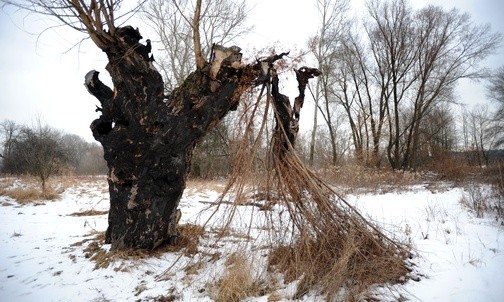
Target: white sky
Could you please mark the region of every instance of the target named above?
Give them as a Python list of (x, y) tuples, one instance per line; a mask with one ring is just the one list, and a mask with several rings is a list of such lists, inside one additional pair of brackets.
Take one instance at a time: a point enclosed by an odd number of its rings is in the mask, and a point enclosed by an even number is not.
[[(37, 33), (51, 25), (46, 18), (32, 15), (27, 17), (23, 12), (12, 13), (14, 9), (5, 9), (8, 13), (0, 11), (0, 81), (0, 121), (10, 119), (22, 124), (29, 124), (39, 116), (46, 123), (67, 133), (77, 134), (88, 141), (94, 141), (89, 126), (92, 121), (100, 115), (93, 110), (98, 103), (83, 87), (84, 76), (89, 70), (96, 69), (102, 73), (102, 78), (106, 83), (106, 57), (89, 41), (84, 42), (80, 49), (67, 50), (83, 36), (70, 30), (62, 29), (48, 31), (37, 39), (37, 35), (31, 35), (27, 32)], [(240, 45), (244, 52), (253, 47), (259, 48), (279, 42), (285, 48), (278, 51), (292, 50), (295, 46), (299, 49), (304, 47), (308, 38), (316, 33), (318, 24), (315, 1), (299, 0), (255, 0), (246, 2), (252, 9), (249, 14), (249, 19), (255, 28)], [(500, 0), (409, 0), (415, 8), (423, 7), (428, 2), (448, 8), (456, 7), (465, 12), (469, 12), (476, 24), (491, 23), (493, 31), (504, 33), (504, 1)], [(477, 84), (465, 82), (459, 85), (458, 93), (462, 101), (470, 104), (485, 103), (484, 83)], [(504, 65), (504, 46), (500, 47), (498, 53), (485, 62), (486, 66), (492, 68)], [(301, 124), (307, 125), (312, 116), (307, 107), (302, 114)], [(351, 0), (352, 6), (358, 10), (362, 10), (364, 0)], [(146, 28), (132, 21), (131, 25), (138, 27), (145, 38), (157, 38), (145, 36)], [(293, 75), (289, 84), (296, 85)]]

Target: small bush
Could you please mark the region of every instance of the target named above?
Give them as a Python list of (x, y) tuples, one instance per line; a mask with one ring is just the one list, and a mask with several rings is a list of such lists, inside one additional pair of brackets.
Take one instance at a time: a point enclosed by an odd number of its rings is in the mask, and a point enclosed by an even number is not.
[(490, 207), (488, 197), (484, 195), (481, 188), (477, 186), (470, 186), (466, 189), (468, 193), (461, 197), (460, 202), (467, 207), (475, 212), (477, 218), (481, 218), (485, 215), (483, 214), (488, 211)]

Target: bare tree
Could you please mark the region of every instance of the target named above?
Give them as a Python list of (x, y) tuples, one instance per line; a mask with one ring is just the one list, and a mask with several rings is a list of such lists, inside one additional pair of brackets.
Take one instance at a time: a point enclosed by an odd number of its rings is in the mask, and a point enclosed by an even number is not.
[[(192, 14), (196, 11), (194, 1), (184, 0), (168, 1), (156, 0), (148, 2), (144, 10), (147, 22), (161, 39), (158, 43), (152, 42), (153, 47), (159, 45), (163, 52), (156, 56), (155, 64), (163, 75), (166, 91), (171, 91), (175, 87), (180, 86), (196, 65), (194, 53)], [(225, 45), (233, 42), (240, 35), (251, 28), (245, 26), (247, 9), (244, 1), (217, 1), (213, 0), (204, 2), (200, 11), (199, 24), (201, 35), (201, 54), (202, 58), (208, 58), (211, 52), (213, 44)], [(228, 138), (222, 134), (227, 132), (226, 123), (221, 123), (218, 127), (214, 129), (197, 144), (194, 151), (193, 164), (191, 176), (204, 177), (222, 174), (226, 169), (219, 171), (210, 171), (226, 166), (228, 152), (227, 147), (229, 145)], [(209, 165), (218, 162), (224, 165)], [(204, 150), (210, 146), (213, 150)]]
[(489, 154), (491, 150), (495, 145), (495, 141), (497, 137), (491, 115), (486, 105), (477, 105), (468, 113), (469, 125), (469, 132), (471, 151), (475, 153), (476, 160), (479, 166), (488, 165), (489, 163)]
[(423, 132), (430, 125), (424, 125), (433, 111), (447, 103), (454, 102), (453, 90), (457, 81), (463, 78), (477, 78), (484, 75), (477, 65), (498, 46), (501, 36), (489, 31), (488, 26), (475, 26), (467, 14), (461, 14), (457, 10), (445, 11), (439, 7), (429, 6), (414, 13), (405, 0), (378, 1), (372, 0), (367, 3), (369, 17), (364, 25), (366, 34), (364, 43), (359, 39), (357, 34), (351, 34), (345, 37), (337, 69), (340, 76), (336, 82), (337, 97), (347, 113), (355, 148), (359, 157), (365, 158), (371, 149), (371, 160), (375, 165), (379, 165), (379, 149), (385, 145), (387, 157), (391, 167), (395, 169), (405, 169), (414, 168), (423, 161), (419, 156), (425, 142)]
[(497, 106), (493, 119), (493, 123), (491, 131), (497, 135), (496, 140), (496, 146), (503, 146), (504, 144), (504, 84), (504, 66), (500, 66), (502, 67), (497, 68), (493, 75), (489, 79), (489, 83), (487, 87), (487, 93), (490, 99), (495, 102)]
[(64, 152), (68, 162), (71, 165), (75, 172), (79, 172), (81, 163), (85, 156), (88, 150), (90, 144), (87, 143), (84, 139), (77, 135), (73, 134), (64, 134), (60, 140), (60, 144)]
[(107, 164), (103, 158), (103, 148), (99, 144), (95, 143), (90, 143), (86, 149), (86, 151), (83, 157), (79, 163), (79, 168), (77, 172), (82, 175), (103, 175), (107, 174)]
[(477, 68), (478, 64), (491, 53), (500, 43), (501, 35), (492, 33), (489, 25), (478, 26), (473, 24), (468, 14), (464, 14), (455, 9), (444, 11), (439, 7), (429, 6), (418, 12), (415, 19), (416, 23), (418, 58), (415, 63), (415, 76), (418, 80), (414, 83), (412, 96), (413, 104), (413, 115), (407, 126), (407, 136), (403, 161), (403, 167), (415, 167), (415, 159), (419, 144), (419, 130), (424, 117), (436, 104), (452, 101), (454, 85), (462, 78), (478, 78), (484, 76), (484, 71)]
[(332, 92), (335, 81), (335, 76), (334, 68), (337, 63), (338, 58), (337, 51), (341, 44), (341, 36), (347, 25), (345, 14), (348, 10), (349, 0), (318, 0), (316, 4), (321, 18), (319, 33), (309, 41), (310, 50), (315, 57), (321, 74), (318, 78), (313, 94), (315, 105), (314, 119), (311, 139), (309, 161), (313, 166), (314, 150), (317, 127), (317, 113), (321, 113), (329, 132), (332, 157), (331, 164), (336, 165), (338, 158), (338, 153), (336, 132), (335, 125), (335, 111), (333, 107), (337, 103)]
[(103, 147), (94, 142), (92, 143), (88, 143), (87, 148), (86, 146), (86, 151), (83, 156), (79, 163), (79, 167), (77, 173), (81, 175), (107, 175), (107, 163), (103, 158)]
[(449, 104), (439, 104), (434, 108), (424, 117), (425, 121), (419, 130), (419, 150), (417, 150), (417, 158), (419, 163), (423, 165), (427, 164), (431, 160), (436, 160), (454, 152), (457, 146), (456, 144), (457, 136), (456, 138), (455, 119), (451, 111)]
[(11, 120), (5, 120), (0, 124), (1, 138), (2, 148), (0, 154), (1, 163), (0, 167), (2, 172), (12, 173), (14, 163), (12, 162), (11, 157), (12, 151), (14, 147), (15, 143), (20, 131), (21, 127)]
[(389, 137), (387, 151), (387, 155), (392, 168), (399, 168), (401, 157), (401, 140), (403, 133), (401, 125), (401, 118), (400, 109), (403, 105), (406, 98), (406, 93), (415, 79), (411, 72), (416, 56), (416, 49), (413, 42), (414, 38), (412, 10), (404, 0), (394, 0), (385, 2), (375, 1), (368, 2), (368, 10), (371, 20), (366, 26), (366, 30), (373, 54), (376, 74), (381, 91), (380, 95), (384, 96), (387, 100), (384, 104), (387, 110)]
[(61, 134), (56, 130), (42, 123), (39, 118), (34, 126), (21, 128), (18, 138), (13, 145), (9, 159), (15, 162), (16, 167), (15, 172), (20, 174), (25, 173), (37, 177), (40, 181), (42, 191), (46, 192), (46, 185), (49, 178), (54, 175), (58, 174), (63, 166), (67, 161), (64, 152), (60, 143)]

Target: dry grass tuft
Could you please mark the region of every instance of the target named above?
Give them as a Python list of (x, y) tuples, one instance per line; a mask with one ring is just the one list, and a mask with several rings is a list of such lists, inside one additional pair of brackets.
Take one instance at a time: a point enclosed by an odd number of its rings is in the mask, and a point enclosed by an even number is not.
[(8, 196), (21, 204), (27, 204), (42, 201), (55, 200), (60, 199), (65, 187), (58, 183), (47, 184), (46, 188), (43, 192), (40, 187), (40, 184), (36, 178), (25, 176), (19, 177), (10, 177), (1, 179), (0, 188), (0, 195)]
[(44, 200), (56, 200), (60, 198), (60, 193), (51, 188), (47, 188), (43, 193), (40, 189), (29, 187), (17, 187), (15, 188), (3, 189), (2, 195), (8, 196), (14, 199), (21, 204), (26, 204)]
[(260, 294), (264, 294), (264, 283), (254, 278), (253, 271), (249, 257), (246, 257), (245, 253), (241, 252), (235, 252), (228, 257), (225, 263), (226, 269), (223, 276), (219, 280), (216, 285), (216, 292), (213, 298), (216, 302), (231, 302), (240, 301), (248, 297)]
[(15, 188), (11, 189), (8, 189), (4, 191), (3, 195), (8, 196), (16, 200), (17, 202), (22, 204), (31, 202), (42, 199), (40, 198), (40, 194), (41, 196), (40, 190), (33, 188)]
[(278, 271), (284, 274), (285, 282), (289, 283), (300, 279), (294, 299), (299, 299), (309, 291), (315, 288), (326, 295), (328, 301), (332, 301), (342, 290), (346, 290), (347, 299), (353, 296), (358, 296), (373, 284), (394, 283), (399, 283), (409, 271), (405, 267), (403, 259), (383, 249), (380, 243), (365, 234), (352, 233), (348, 234), (342, 234), (336, 230), (328, 230), (328, 236), (314, 238), (305, 233), (295, 244), (280, 246), (272, 250), (269, 256), (270, 271)]
[(197, 225), (189, 224), (179, 225), (178, 228), (179, 237), (175, 245), (166, 245), (163, 250), (171, 252), (184, 250), (183, 251), (186, 256), (190, 256), (195, 255), (198, 251), (198, 247), (200, 238), (204, 236), (205, 232), (203, 227)]
[(84, 249), (85, 257), (95, 262), (95, 269), (106, 268), (111, 264), (111, 258), (112, 254), (103, 249), (102, 247), (105, 241), (105, 231), (97, 234), (91, 239), (86, 239), (77, 243), (76, 243), (71, 246), (76, 246), (81, 245), (86, 242), (91, 241)]
[(97, 216), (106, 214), (110, 211), (106, 210), (102, 211), (91, 209), (93, 210), (87, 210), (79, 212), (75, 212), (68, 215), (71, 216), (78, 217), (87, 216)]

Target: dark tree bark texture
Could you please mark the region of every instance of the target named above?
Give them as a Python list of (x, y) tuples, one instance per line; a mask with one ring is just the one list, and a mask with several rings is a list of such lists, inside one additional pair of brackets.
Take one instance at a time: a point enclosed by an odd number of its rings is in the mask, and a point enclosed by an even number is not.
[[(279, 160), (295, 145), (295, 141), (299, 130), (299, 121), (301, 109), (304, 103), (306, 86), (311, 78), (318, 76), (321, 74), (319, 70), (314, 68), (304, 67), (295, 70), (299, 94), (295, 99), (293, 108), (291, 105), (288, 97), (280, 93), (279, 88), (279, 80), (275, 70), (272, 65), (270, 68), (272, 77), (271, 82), (272, 87), (271, 92), (275, 109), (276, 123), (275, 131), (273, 135), (273, 150), (274, 154)], [(278, 56), (286, 55), (285, 53)]]
[[(110, 195), (109, 225), (106, 234), (106, 242), (112, 244), (112, 249), (135, 248), (152, 249), (167, 241), (174, 241), (177, 237), (177, 208), (184, 189), (191, 162), (192, 151), (197, 141), (210, 130), (230, 111), (236, 109), (241, 94), (252, 85), (259, 85), (270, 80), (269, 66), (283, 56), (273, 56), (250, 65), (242, 65), (240, 49), (236, 47), (226, 48), (215, 44), (211, 61), (188, 76), (184, 83), (169, 95), (164, 94), (162, 77), (153, 65), (150, 44), (142, 45), (139, 31), (128, 26), (116, 29), (113, 41), (105, 49), (109, 62), (106, 68), (112, 78), (114, 89), (109, 88), (99, 80), (97, 71), (90, 71), (86, 76), (85, 84), (89, 92), (101, 102), (101, 116), (91, 124), (93, 135), (103, 146), (105, 159), (108, 165), (108, 179)], [(280, 114), (292, 117), (292, 111)], [(275, 90), (279, 95), (277, 84)]]

